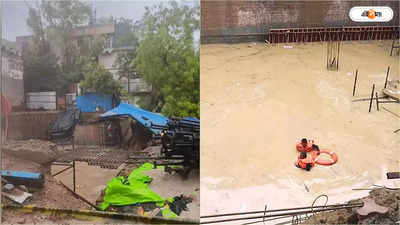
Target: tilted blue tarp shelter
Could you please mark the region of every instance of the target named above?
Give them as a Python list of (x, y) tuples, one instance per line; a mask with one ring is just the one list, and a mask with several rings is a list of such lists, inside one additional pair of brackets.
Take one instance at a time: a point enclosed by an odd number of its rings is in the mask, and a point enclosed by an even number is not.
[[(144, 126), (150, 129), (153, 133), (158, 134), (162, 131), (162, 127), (163, 127), (167, 126), (168, 120), (168, 118), (160, 114), (147, 111), (142, 109), (123, 102), (121, 102), (119, 106), (101, 115), (99, 115), (103, 118), (121, 116), (130, 116)], [(161, 127), (159, 128), (156, 127)]]

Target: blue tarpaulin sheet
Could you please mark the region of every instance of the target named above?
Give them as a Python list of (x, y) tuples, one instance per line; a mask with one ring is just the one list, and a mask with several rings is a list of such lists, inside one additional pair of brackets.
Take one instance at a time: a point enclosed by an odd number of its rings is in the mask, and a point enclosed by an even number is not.
[(76, 97), (76, 102), (77, 108), (78, 108), (83, 112), (96, 112), (96, 107), (105, 111), (112, 109), (112, 98), (108, 95), (104, 95), (96, 93), (89, 93), (84, 95)]
[(161, 130), (161, 128), (157, 129), (158, 128), (154, 128), (154, 126), (160, 126), (164, 127), (166, 126), (168, 122), (168, 118), (160, 114), (147, 111), (142, 109), (123, 102), (121, 102), (119, 106), (101, 115), (100, 116), (104, 118), (110, 117), (121, 116), (130, 116), (144, 126), (150, 129), (153, 133), (158, 134), (160, 134)]
[(41, 179), (42, 177), (43, 176), (39, 173), (35, 173), (22, 171), (6, 170), (2, 170), (1, 173), (2, 177), (17, 177), (21, 178), (36, 179)]

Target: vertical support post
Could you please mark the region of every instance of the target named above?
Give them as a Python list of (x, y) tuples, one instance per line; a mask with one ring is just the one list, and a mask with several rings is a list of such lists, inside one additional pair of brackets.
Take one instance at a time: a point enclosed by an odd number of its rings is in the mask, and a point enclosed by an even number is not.
[(379, 111), (379, 103), (378, 96), (378, 92), (375, 92), (376, 98), (377, 111)]
[(372, 89), (371, 95), (369, 108), (369, 112), (371, 112), (371, 110), (373, 98), (375, 86), (375, 84), (373, 84)]
[(73, 161), (73, 166), (72, 164), (73, 170), (73, 191), (76, 192), (76, 188), (75, 181), (76, 181), (75, 178), (76, 180), (75, 173), (75, 158)]
[(385, 81), (384, 88), (388, 87), (387, 86), (388, 79), (390, 68), (390, 66), (388, 66), (387, 73)]
[[(76, 182), (75, 171), (75, 159), (73, 159), (73, 165), (72, 163), (73, 171), (73, 191), (76, 192), (76, 187), (75, 180)], [(76, 154), (75, 149), (75, 139), (73, 135), (72, 138), (72, 148), (74, 156)]]
[[(3, 87), (2, 62), (2, 54), (1, 50), (2, 42), (2, 21), (0, 16), (0, 19), (0, 60), (0, 118), (1, 118), (2, 110), (2, 103)], [(2, 124), (1, 119), (0, 120), (0, 159), (2, 159), (2, 151), (1, 151), (3, 140), (2, 135), (3, 135), (1, 130)], [(0, 15), (2, 15), (3, 9), (2, 4), (3, 6), (3, 1), (0, 1)], [(0, 188), (2, 191), (2, 184), (0, 181)], [(2, 160), (0, 160), (0, 165), (2, 168)], [(2, 223), (2, 218), (0, 215), (0, 223)], [(0, 197), (0, 199), (0, 205), (2, 202)], [(0, 172), (0, 176), (1, 178), (1, 174)]]
[(358, 75), (358, 70), (357, 68), (355, 78), (353, 86), (353, 96), (355, 96), (356, 87)]
[(337, 63), (336, 68), (338, 71), (339, 67), (339, 63), (340, 49), (340, 45), (341, 41), (339, 41), (337, 45), (337, 49), (338, 47), (337, 52), (337, 56), (336, 65)]

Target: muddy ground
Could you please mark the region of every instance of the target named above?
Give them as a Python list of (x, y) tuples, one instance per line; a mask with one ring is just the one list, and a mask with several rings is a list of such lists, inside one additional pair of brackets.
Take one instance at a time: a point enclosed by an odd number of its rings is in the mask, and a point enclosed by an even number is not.
[[(3, 147), (2, 164), (2, 169), (26, 171), (43, 173), (45, 177), (45, 183), (43, 188), (38, 190), (27, 187), (33, 195), (31, 199), (27, 200), (24, 204), (34, 205), (40, 207), (58, 208), (67, 209), (90, 209), (90, 206), (77, 198), (62, 185), (63, 183), (73, 190), (72, 179), (72, 168), (54, 177), (51, 175), (65, 168), (65, 166), (57, 166), (49, 164), (55, 159), (65, 153), (62, 148), (58, 148), (50, 142), (38, 140), (28, 140), (26, 141), (10, 141)], [(188, 211), (183, 211), (180, 217), (194, 220), (198, 220), (199, 216), (199, 171), (192, 171), (187, 179), (183, 179), (181, 175), (174, 172), (170, 175), (162, 170), (153, 170), (145, 172), (154, 179), (149, 187), (163, 197), (172, 197), (182, 195), (182, 194), (193, 199), (192, 203), (188, 204)], [(128, 175), (132, 170), (141, 165), (127, 165), (123, 164), (117, 169), (105, 169), (94, 166), (90, 166), (83, 162), (76, 162), (76, 192), (83, 197), (95, 205), (102, 192), (105, 188), (109, 180), (118, 175)], [(116, 223), (127, 222), (113, 219), (85, 218), (76, 218), (71, 216), (61, 215), (48, 215), (37, 213), (29, 213), (25, 214), (12, 210), (8, 209), (3, 211), (2, 217), (2, 221), (6, 223), (32, 223), (36, 224), (45, 223), (75, 223), (79, 224), (87, 222), (99, 224), (104, 223)], [(5, 204), (16, 204), (3, 196), (1, 201)], [(155, 151), (159, 151), (159, 147), (150, 147), (150, 154)]]
[[(74, 196), (59, 182), (51, 176), (50, 171), (50, 167), (46, 166), (26, 160), (15, 157), (3, 152), (2, 157), (2, 169), (11, 170), (17, 170), (33, 172), (39, 172), (44, 174), (45, 180), (44, 187), (41, 189), (32, 189), (27, 185), (29, 192), (33, 194), (32, 198), (27, 200), (24, 204), (34, 205), (40, 207), (64, 208), (65, 209), (89, 209), (90, 207), (85, 203)], [(7, 204), (14, 204), (12, 201), (2, 196), (2, 203)], [(7, 217), (5, 221), (7, 222)]]
[[(321, 194), (328, 194), (330, 203), (339, 203), (367, 195), (369, 191), (353, 191), (352, 188), (365, 188), (377, 183), (392, 187), (399, 186), (400, 181), (386, 180), (386, 171), (399, 171), (399, 137), (393, 131), (400, 128), (399, 118), (383, 109), (383, 107), (400, 115), (399, 104), (381, 104), (379, 112), (373, 103), (372, 112), (368, 113), (369, 102), (352, 102), (353, 99), (369, 97), (373, 82), (380, 93), (384, 85), (387, 67), (391, 67), (389, 80), (399, 79), (399, 56), (389, 56), (391, 41), (367, 41), (365, 42), (343, 42), (340, 51), (339, 71), (327, 71), (326, 66), (326, 44), (317, 43), (295, 44), (289, 48), (282, 45), (266, 46), (260, 43), (225, 45), (201, 45), (201, 107), (202, 119), (201, 160), (201, 215), (264, 209), (266, 203), (270, 209), (305, 206), (310, 206), (315, 197)], [(336, 152), (339, 158), (338, 163), (332, 166), (316, 166), (309, 173), (292, 166), (298, 155), (294, 145), (303, 137), (314, 139), (321, 149), (326, 149)], [(355, 97), (351, 97), (356, 68), (358, 71), (358, 84)]]

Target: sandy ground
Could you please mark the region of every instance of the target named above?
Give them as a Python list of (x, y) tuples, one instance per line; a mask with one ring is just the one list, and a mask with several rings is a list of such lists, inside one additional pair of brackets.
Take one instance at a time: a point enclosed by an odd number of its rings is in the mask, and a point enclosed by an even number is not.
[[(83, 197), (95, 205), (97, 199), (102, 191), (106, 186), (109, 180), (116, 176), (120, 170), (124, 166), (122, 165), (117, 169), (105, 169), (95, 166), (90, 166), (85, 162), (76, 162), (75, 166), (76, 180), (76, 192)], [(59, 180), (72, 189), (73, 189), (73, 172), (72, 168), (54, 177)], [(67, 167), (63, 166), (56, 166), (52, 165), (52, 174), (62, 170)]]
[[(382, 109), (378, 112), (374, 103), (372, 112), (368, 113), (368, 102), (353, 103), (352, 99), (369, 96), (373, 82), (379, 91), (383, 88), (387, 67), (391, 66), (390, 79), (399, 79), (399, 57), (389, 56), (391, 42), (345, 42), (341, 46), (339, 71), (326, 71), (326, 44), (312, 43), (291, 45), (294, 48), (285, 48), (281, 45), (267, 47), (262, 44), (208, 45), (201, 45), (201, 116), (202, 128), (201, 151), (201, 215), (238, 211), (263, 210), (266, 203), (269, 209), (311, 205), (314, 198), (321, 194), (328, 194), (330, 203), (340, 202), (367, 195), (369, 191), (352, 191), (352, 188), (367, 187), (375, 183), (384, 183), (389, 186), (400, 185), (394, 181), (386, 181), (385, 171), (399, 171), (399, 156), (400, 152), (398, 134), (392, 132), (400, 127), (399, 119)], [(317, 166), (308, 172), (295, 168), (293, 164), (298, 154), (295, 149), (295, 144), (303, 137), (314, 139), (321, 149), (328, 149), (336, 152), (339, 157), (338, 163), (331, 167)], [(352, 98), (352, 89), (356, 68), (359, 70), (356, 96)], [(398, 104), (386, 104), (380, 105), (399, 114), (400, 109)]]

